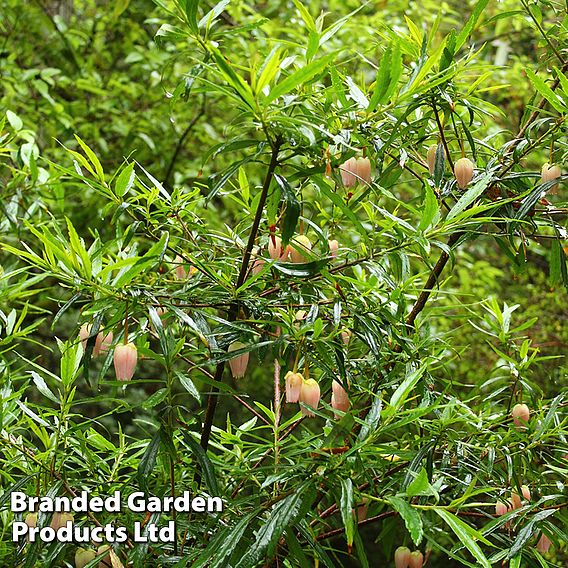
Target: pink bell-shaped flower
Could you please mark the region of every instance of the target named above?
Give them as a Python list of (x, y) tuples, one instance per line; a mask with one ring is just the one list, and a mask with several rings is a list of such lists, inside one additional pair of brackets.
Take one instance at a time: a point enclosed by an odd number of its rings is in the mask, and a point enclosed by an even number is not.
[(411, 553), (408, 566), (410, 567), (408, 568), (422, 568), (423, 566), (424, 560), (422, 552), (418, 551), (415, 551)]
[(97, 335), (95, 342), (95, 345), (93, 349), (93, 356), (96, 357), (107, 352), (110, 348), (112, 344), (113, 340), (113, 332), (111, 331), (105, 334), (105, 333), (101, 331)]
[(434, 175), (436, 158), (437, 146), (436, 144), (429, 146), (427, 153), (427, 160), (429, 172), (431, 176)]
[[(300, 392), (299, 401), (315, 409), (317, 409), (320, 399), (321, 394), (319, 384), (313, 379), (308, 379), (303, 381)], [(306, 407), (302, 406), (301, 409), (303, 417), (314, 417), (315, 415), (313, 411)]]
[(542, 554), (546, 554), (549, 550), (552, 544), (551, 540), (543, 533), (542, 533), (538, 542), (537, 543), (536, 547), (538, 551)]
[(458, 160), (454, 165), (454, 173), (459, 189), (465, 189), (472, 179), (474, 172), (474, 165), (472, 161), (468, 158), (463, 157)]
[(401, 546), (396, 549), (394, 556), (395, 568), (408, 568), (411, 554), (411, 552), (406, 546)]
[(526, 404), (516, 404), (513, 408), (511, 412), (515, 428), (520, 431), (526, 430), (530, 417), (530, 410)]
[(285, 261), (287, 260), (289, 253), (288, 247), (283, 247), (282, 242), (280, 237), (274, 235), (270, 235), (268, 242), (268, 251), (270, 258), (274, 260)]
[(138, 355), (136, 346), (132, 343), (120, 344), (115, 347), (114, 354), (114, 366), (117, 380), (122, 381), (130, 381), (133, 377), (137, 362)]
[(286, 403), (295, 403), (299, 401), (301, 388), (304, 381), (302, 374), (290, 371), (285, 375), (286, 398)]
[(330, 254), (330, 255), (334, 260), (335, 258), (336, 260), (339, 247), (339, 243), (337, 240), (333, 239), (332, 240), (328, 240), (328, 246)]
[[(340, 383), (333, 379), (332, 386), (332, 390), (331, 405), (334, 410), (338, 410), (342, 412), (348, 412), (350, 405), (349, 399), (347, 393)], [(334, 413), (335, 418), (337, 419), (341, 418), (341, 415), (337, 413)]]
[(308, 261), (306, 254), (311, 252), (311, 243), (308, 237), (304, 235), (299, 235), (294, 238), (292, 242), (289, 246), (289, 253), (290, 259), (292, 263), (304, 263)]
[[(540, 184), (552, 181), (558, 178), (562, 175), (561, 167), (558, 165), (550, 165), (548, 162), (543, 165), (541, 172), (541, 177)], [(547, 191), (552, 194), (556, 194), (559, 185), (560, 184), (556, 183)]]
[(74, 559), (75, 561), (75, 568), (83, 568), (96, 558), (96, 553), (93, 549), (89, 549), (77, 548)]
[[(248, 365), (249, 359), (249, 354), (248, 352), (237, 356), (229, 360), (229, 364), (233, 378), (237, 379), (244, 377)], [(243, 343), (237, 341), (231, 344), (228, 349), (229, 354), (230, 352), (241, 350), (246, 347)]]

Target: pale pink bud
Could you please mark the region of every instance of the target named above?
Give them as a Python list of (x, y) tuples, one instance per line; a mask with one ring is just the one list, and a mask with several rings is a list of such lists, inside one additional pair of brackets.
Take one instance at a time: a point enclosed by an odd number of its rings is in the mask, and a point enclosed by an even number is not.
[(79, 338), (83, 348), (84, 353), (86, 351), (87, 345), (91, 330), (92, 326), (91, 324), (85, 323), (80, 327), (79, 334)]
[(333, 239), (328, 241), (328, 246), (330, 254), (330, 255), (333, 259), (337, 258), (337, 255), (339, 247), (339, 243), (337, 240)]
[[(319, 384), (313, 379), (307, 379), (309, 380), (304, 380), (301, 386), (299, 401), (317, 410), (321, 394)], [(304, 417), (314, 417), (315, 415), (313, 411), (303, 406), (300, 408)]]
[(526, 485), (522, 485), (521, 487), (521, 491), (522, 495), (525, 500), (530, 501), (531, 499), (531, 493), (529, 487)]
[(436, 155), (437, 149), (437, 145), (434, 144), (429, 147), (427, 153), (427, 159), (428, 167), (430, 175), (434, 175), (435, 167)]
[(128, 381), (132, 379), (136, 367), (138, 354), (136, 346), (132, 343), (125, 344), (120, 344), (115, 347), (114, 354), (114, 366), (117, 380), (122, 381)]
[(258, 254), (259, 256), (260, 251), (259, 247), (254, 247), (253, 251), (252, 252), (252, 256), (254, 260), (252, 266), (252, 274), (255, 275), (261, 272), (264, 266), (265, 262), (262, 258), (259, 258)]
[(175, 275), (178, 280), (183, 280), (187, 278), (188, 277), (188, 273), (185, 268), (183, 262), (184, 264), (184, 262), (181, 256), (177, 255), (174, 260), (175, 268)]
[(358, 522), (364, 521), (367, 517), (369, 506), (367, 498), (363, 498), (361, 503), (353, 511), (353, 512)]
[(517, 492), (512, 492), (511, 497), (511, 507), (513, 511), (522, 507), (522, 502), (520, 497)]
[(474, 171), (474, 166), (473, 162), (469, 159), (464, 157), (459, 159), (454, 166), (454, 173), (459, 189), (465, 189), (472, 179)]
[(348, 345), (350, 341), (352, 334), (353, 333), (349, 330), (343, 330), (341, 333), (341, 338), (344, 345)]
[(26, 515), (24, 521), (29, 528), (33, 528), (37, 527), (38, 514), (36, 513), (31, 513), (31, 512)]
[(552, 544), (551, 540), (543, 533), (542, 533), (538, 542), (537, 543), (536, 547), (538, 551), (542, 554), (546, 554), (549, 550)]
[(97, 557), (101, 557), (99, 563), (98, 568), (112, 568), (112, 562), (110, 552), (111, 549), (109, 545), (103, 545), (98, 547), (97, 552)]
[(357, 183), (357, 179), (356, 175), (357, 171), (357, 162), (355, 157), (350, 158), (340, 166), (340, 171), (343, 184), (346, 188), (350, 188), (354, 187)]
[(96, 551), (89, 549), (78, 548), (75, 554), (75, 568), (83, 568), (93, 560), (96, 558)]
[[(333, 380), (332, 385), (332, 390), (331, 405), (334, 410), (340, 411), (344, 413), (349, 410), (350, 404), (347, 393), (338, 381)], [(341, 418), (341, 415), (337, 413), (334, 413), (334, 417), (337, 419)]]
[[(241, 355), (235, 357), (229, 360), (229, 364), (233, 378), (237, 379), (244, 377), (248, 365), (249, 359), (249, 354), (248, 352)], [(228, 347), (228, 353), (246, 348), (245, 344), (237, 341), (233, 343)]]
[[(550, 165), (549, 163), (545, 163), (542, 168), (541, 173), (541, 184), (552, 181), (558, 178), (562, 175), (561, 169), (559, 165)], [(558, 188), (558, 183), (553, 186), (547, 191), (552, 194), (555, 194)]]
[(410, 567), (408, 568), (422, 568), (423, 566), (424, 561), (422, 552), (418, 551), (415, 551), (411, 553), (408, 566)]
[(300, 235), (295, 237), (289, 247), (290, 253), (290, 258), (291, 262), (296, 263), (302, 263), (307, 262), (308, 259), (305, 253), (309, 253), (311, 250), (311, 243), (308, 237), (304, 235)]
[(501, 516), (505, 515), (508, 511), (508, 508), (506, 504), (500, 501), (497, 501), (495, 507), (495, 515), (497, 516)]
[(264, 268), (265, 262), (263, 259), (257, 259), (253, 261), (252, 270), (252, 274), (255, 275), (259, 274), (262, 270)]
[(395, 564), (395, 568), (408, 568), (410, 560), (411, 553), (409, 549), (405, 546), (401, 546), (396, 549), (394, 556)]
[(306, 319), (307, 315), (307, 311), (302, 309), (300, 310), (298, 310), (295, 315), (295, 320), (298, 321), (302, 321)]
[(516, 404), (513, 408), (511, 414), (512, 415), (515, 428), (520, 431), (526, 429), (530, 418), (530, 410), (526, 404)]
[(304, 381), (302, 374), (290, 371), (285, 375), (286, 397), (286, 403), (295, 403), (299, 401), (301, 388)]
[(66, 526), (68, 522), (73, 522), (74, 518), (71, 513), (63, 512), (54, 512), (50, 525), (50, 527), (56, 531), (61, 528)]
[(270, 235), (268, 242), (268, 252), (271, 259), (276, 260), (284, 261), (287, 259), (289, 252), (288, 247), (283, 247), (282, 242), (280, 237), (272, 235)]
[(113, 340), (113, 335), (112, 330), (105, 335), (103, 331), (98, 333), (95, 341), (95, 345), (93, 349), (93, 356), (97, 357), (101, 354), (108, 352)]
[(356, 173), (358, 182), (364, 184), (369, 185), (371, 181), (371, 163), (369, 159), (361, 157), (357, 159), (356, 166)]

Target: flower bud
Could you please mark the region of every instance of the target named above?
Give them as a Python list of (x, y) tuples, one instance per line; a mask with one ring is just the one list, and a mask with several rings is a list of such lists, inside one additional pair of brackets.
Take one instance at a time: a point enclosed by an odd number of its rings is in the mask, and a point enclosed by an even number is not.
[(26, 515), (24, 521), (29, 528), (33, 528), (37, 527), (38, 514), (36, 513), (31, 513), (31, 512)]
[(359, 183), (368, 185), (371, 181), (371, 164), (369, 159), (361, 157), (359, 158), (352, 157), (345, 162), (340, 167), (340, 171), (343, 184), (346, 188), (353, 188)]
[(122, 381), (130, 381), (133, 377), (137, 362), (138, 355), (136, 346), (132, 343), (120, 344), (115, 347), (114, 354), (114, 366), (117, 380)]
[(335, 239), (331, 239), (333, 240), (328, 240), (328, 246), (330, 255), (334, 260), (335, 258), (336, 260), (339, 247), (339, 242)]
[[(340, 383), (333, 379), (332, 386), (332, 390), (331, 405), (334, 410), (338, 410), (344, 413), (349, 410), (350, 404), (347, 393)], [(341, 414), (334, 413), (334, 417), (337, 419), (341, 418)]]
[(520, 497), (517, 492), (512, 492), (511, 495), (511, 509), (513, 510), (520, 509), (522, 506), (522, 502)]
[(543, 533), (542, 533), (538, 542), (537, 543), (536, 547), (538, 551), (542, 554), (546, 554), (549, 550), (552, 544), (551, 540)]
[(429, 172), (431, 176), (434, 175), (436, 158), (437, 146), (436, 144), (429, 146), (427, 153), (427, 160)]
[(500, 501), (497, 501), (495, 507), (495, 515), (497, 516), (501, 516), (505, 515), (508, 511), (508, 506), (504, 503)]
[(289, 252), (288, 247), (283, 247), (282, 242), (280, 237), (272, 235), (270, 234), (268, 244), (268, 250), (270, 258), (274, 260), (278, 260), (283, 261), (287, 260)]
[(353, 511), (358, 522), (364, 521), (367, 517), (369, 506), (369, 501), (365, 496), (359, 505)]
[(304, 381), (302, 374), (290, 371), (285, 375), (286, 397), (286, 403), (295, 403), (299, 401), (301, 388)]
[(79, 334), (79, 338), (83, 348), (83, 352), (85, 352), (87, 348), (87, 345), (90, 334), (92, 328), (92, 324), (86, 323), (85, 323), (80, 327)]
[(423, 566), (424, 561), (422, 552), (418, 551), (415, 551), (411, 553), (408, 566), (410, 567), (408, 568), (422, 568)]
[(96, 357), (107, 352), (112, 344), (113, 338), (113, 332), (111, 331), (106, 334), (102, 331), (97, 334), (93, 351), (93, 356)]
[(411, 553), (409, 549), (405, 546), (401, 546), (396, 549), (394, 557), (395, 563), (395, 568), (408, 568), (410, 560)]
[(408, 568), (421, 568), (424, 563), (424, 557), (420, 551), (419, 550), (415, 550), (410, 556), (410, 560), (408, 563)]
[(531, 499), (531, 493), (529, 487), (526, 485), (522, 485), (521, 487), (521, 491), (522, 495), (525, 500), (530, 501)]
[(350, 188), (354, 187), (357, 183), (356, 173), (357, 169), (357, 165), (356, 158), (352, 157), (345, 162), (340, 166), (340, 171), (343, 184), (346, 188)]
[[(550, 165), (548, 162), (543, 165), (541, 172), (541, 178), (540, 182), (541, 184), (552, 181), (558, 178), (562, 175), (561, 169), (559, 165)], [(554, 194), (558, 191), (558, 183), (555, 183), (548, 191), (549, 193)]]
[[(309, 380), (304, 380), (301, 386), (299, 401), (317, 410), (321, 394), (319, 384), (313, 379), (307, 379)], [(315, 415), (313, 411), (303, 406), (300, 408), (304, 417), (314, 417)]]
[(265, 263), (264, 259), (260, 258), (259, 255), (260, 251), (259, 247), (254, 247), (252, 253), (253, 262), (252, 267), (252, 274), (255, 275), (261, 272), (263, 268)]
[(78, 548), (75, 554), (75, 568), (83, 568), (93, 560), (96, 558), (96, 554), (94, 550), (89, 549)]
[(112, 568), (112, 562), (110, 552), (111, 549), (109, 545), (100, 545), (97, 550), (97, 557), (101, 557), (99, 563), (98, 568)]
[[(237, 379), (244, 377), (248, 365), (249, 359), (249, 354), (248, 352), (241, 355), (235, 357), (229, 360), (229, 364), (233, 378)], [(243, 343), (237, 341), (231, 344), (228, 349), (229, 354), (231, 352), (240, 350), (246, 347)]]
[(304, 235), (299, 235), (294, 238), (291, 243), (289, 247), (290, 254), (290, 258), (291, 262), (296, 263), (304, 263), (308, 261), (306, 254), (311, 251), (311, 243), (308, 237)]
[(183, 280), (187, 278), (188, 277), (188, 273), (185, 268), (183, 262), (184, 264), (184, 262), (181, 256), (177, 255), (174, 260), (175, 268), (175, 275), (178, 280)]
[(341, 338), (344, 345), (348, 345), (350, 341), (352, 334), (352, 332), (351, 331), (346, 329), (346, 330), (341, 331)]
[(459, 159), (454, 166), (454, 172), (458, 187), (461, 189), (465, 189), (472, 179), (474, 171), (474, 166), (473, 162), (469, 159), (464, 157)]
[(513, 408), (511, 413), (513, 420), (515, 428), (520, 431), (526, 430), (530, 417), (530, 410), (526, 404), (516, 404)]
[(357, 159), (356, 172), (358, 182), (367, 185), (369, 185), (371, 181), (371, 163), (369, 159), (361, 157)]
[(73, 522), (74, 518), (71, 513), (61, 512), (55, 512), (52, 517), (51, 524), (50, 522), (50, 527), (56, 531), (61, 528), (66, 526), (69, 521)]

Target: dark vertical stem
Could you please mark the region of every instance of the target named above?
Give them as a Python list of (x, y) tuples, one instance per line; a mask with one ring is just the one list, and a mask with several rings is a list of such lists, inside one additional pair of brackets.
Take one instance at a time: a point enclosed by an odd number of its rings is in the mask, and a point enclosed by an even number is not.
[[(252, 251), (258, 232), (269, 190), (275, 170), (278, 164), (278, 155), (282, 142), (279, 137), (272, 145), (272, 150), (271, 159), (266, 174), (262, 188), (260, 198), (255, 215), (235, 288), (240, 288), (244, 282), (247, 274)], [(201, 445), (203, 449), (207, 450), (218, 399), (218, 395), (219, 391), (218, 387), (213, 387), (208, 398), (201, 438)], [(229, 309), (227, 318), (229, 322), (236, 321), (238, 314), (238, 301), (234, 301), (231, 305)], [(217, 382), (221, 382), (222, 377), (225, 366), (225, 360), (217, 364), (214, 379)]]

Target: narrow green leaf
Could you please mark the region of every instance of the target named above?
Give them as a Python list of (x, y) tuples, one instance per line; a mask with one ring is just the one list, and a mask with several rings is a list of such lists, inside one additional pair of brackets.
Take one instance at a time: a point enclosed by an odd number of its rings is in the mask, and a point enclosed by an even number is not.
[(87, 156), (94, 168), (97, 176), (101, 183), (105, 181), (103, 168), (97, 156), (89, 147), (79, 136), (75, 134), (75, 138)]
[(340, 509), (342, 519), (345, 530), (345, 534), (348, 546), (350, 547), (353, 545), (353, 541), (355, 529), (353, 510), (353, 488), (351, 478), (347, 477), (348, 478), (341, 478), (341, 486)]
[(525, 67), (525, 72), (534, 87), (542, 97), (548, 101), (555, 110), (562, 114), (566, 113), (567, 107), (562, 101), (543, 79), (540, 78), (533, 70), (528, 67)]
[(196, 459), (200, 466), (200, 470), (204, 480), (211, 494), (215, 496), (221, 495), (220, 494), (215, 468), (205, 451), (197, 441), (196, 442), (190, 433), (185, 432), (184, 438), (191, 449)]
[(492, 181), (494, 175), (490, 172), (486, 172), (478, 179), (474, 185), (465, 192), (452, 208), (445, 219), (448, 221), (456, 217), (464, 211), (469, 206), (485, 191)]
[(401, 383), (393, 394), (390, 401), (390, 406), (397, 410), (404, 404), (410, 392), (416, 385), (424, 373), (426, 368), (427, 367), (423, 366), (415, 370), (410, 369), (402, 383)]
[(313, 61), (288, 76), (272, 88), (265, 99), (265, 103), (268, 104), (280, 97), (288, 93), (300, 85), (306, 83), (325, 69), (329, 63), (336, 58), (336, 53), (330, 53), (319, 59)]
[(284, 217), (282, 224), (282, 244), (286, 246), (295, 232), (297, 223), (300, 213), (300, 204), (293, 189), (284, 177), (274, 173), (274, 178), (281, 191), (281, 196), (286, 205)]
[(115, 182), (115, 192), (117, 196), (121, 198), (130, 190), (133, 185), (135, 179), (134, 164), (130, 163), (122, 171), (118, 177)]
[(454, 515), (443, 509), (437, 508), (433, 509), (448, 525), (461, 542), (471, 553), (478, 563), (485, 568), (491, 568), (491, 565), (476, 541), (480, 541), (489, 546), (493, 545), (478, 531)]
[(476, 5), (470, 17), (458, 36), (455, 43), (455, 48), (454, 53), (458, 51), (463, 45), (469, 36), (473, 31), (478, 20), (480, 16), (488, 4), (489, 0), (479, 0)]

